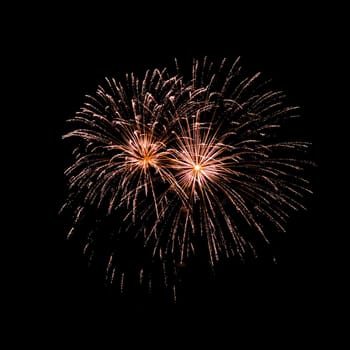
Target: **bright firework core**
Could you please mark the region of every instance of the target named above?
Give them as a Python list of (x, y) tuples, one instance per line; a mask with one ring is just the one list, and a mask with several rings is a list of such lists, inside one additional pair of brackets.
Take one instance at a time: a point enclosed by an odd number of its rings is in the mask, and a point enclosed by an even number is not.
[(151, 165), (152, 165), (152, 157), (148, 155), (145, 155), (142, 159), (141, 157), (140, 164), (142, 166), (148, 167), (146, 166)]
[(195, 164), (193, 168), (194, 172), (198, 173), (199, 172), (203, 169), (202, 168), (200, 164)]
[(196, 163), (193, 166), (192, 171), (191, 182), (193, 181), (199, 183), (197, 184), (201, 184), (204, 179), (203, 168), (202, 164)]
[[(156, 155), (158, 151), (158, 146), (150, 142), (149, 140), (137, 137), (133, 140), (129, 141), (132, 146), (132, 148), (127, 151), (131, 156), (134, 161), (134, 163), (143, 168), (147, 168), (155, 165), (155, 161)], [(134, 134), (137, 135), (137, 133)]]

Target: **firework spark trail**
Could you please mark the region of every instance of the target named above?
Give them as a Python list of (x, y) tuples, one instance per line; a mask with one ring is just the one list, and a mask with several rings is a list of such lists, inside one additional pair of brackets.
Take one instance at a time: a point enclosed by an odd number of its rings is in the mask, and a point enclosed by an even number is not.
[(95, 96), (89, 96), (86, 103), (71, 121), (75, 127), (63, 137), (78, 139), (78, 146), (74, 152), (75, 162), (65, 171), (69, 181), (69, 194), (62, 211), (72, 211), (72, 225), (69, 229), (69, 236), (83, 227), (93, 209), (99, 219), (90, 228), (85, 250), (94, 253), (94, 247), (104, 234), (98, 226), (98, 222), (115, 217), (117, 229), (111, 231), (110, 240), (120, 242), (111, 245), (107, 253), (106, 264), (107, 276), (111, 281), (117, 278), (123, 290), (127, 288), (128, 276), (124, 271), (119, 252), (123, 249), (122, 236), (130, 242), (138, 241), (146, 252), (137, 272), (141, 284), (152, 286), (151, 267), (154, 261), (160, 261), (165, 286), (175, 291), (176, 279), (176, 266), (185, 266), (205, 241), (209, 265), (213, 268), (221, 258), (238, 255), (243, 259), (249, 251), (255, 254), (255, 242), (260, 237), (268, 244), (270, 237), (264, 228), (267, 224), (283, 231), (291, 210), (303, 209), (303, 196), (310, 191), (308, 182), (301, 175), (307, 162), (303, 160), (303, 152), (309, 147), (308, 142), (280, 140), (276, 136), (284, 121), (297, 116), (297, 108), (285, 105), (285, 94), (271, 89), (260, 73), (243, 77), (238, 58), (232, 65), (225, 58), (218, 66), (206, 59), (193, 61), (192, 77), (188, 82), (183, 78), (178, 67), (177, 75), (171, 76), (164, 70), (147, 71), (142, 81), (133, 74), (127, 75), (124, 83), (108, 78), (105, 87), (99, 86)]

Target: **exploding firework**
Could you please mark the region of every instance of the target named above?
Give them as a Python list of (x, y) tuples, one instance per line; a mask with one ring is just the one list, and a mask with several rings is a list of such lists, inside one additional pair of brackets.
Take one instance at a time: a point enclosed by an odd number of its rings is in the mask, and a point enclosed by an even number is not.
[(280, 138), (278, 131), (286, 120), (297, 116), (298, 108), (286, 105), (284, 93), (269, 89), (269, 83), (258, 74), (244, 77), (238, 59), (232, 64), (225, 59), (217, 65), (206, 59), (194, 60), (191, 79), (187, 81), (178, 68), (174, 77), (165, 70), (147, 71), (143, 79), (139, 79), (132, 74), (126, 76), (124, 80), (106, 79), (104, 86), (99, 86), (94, 96), (88, 96), (84, 105), (69, 122), (74, 126), (64, 137), (75, 141), (74, 161), (65, 172), (69, 182), (69, 192), (62, 211), (70, 223), (68, 237), (76, 236), (84, 242), (84, 252), (91, 260), (98, 259), (105, 268), (107, 281), (120, 283), (121, 291), (134, 283), (151, 288), (155, 275), (161, 276), (162, 284), (174, 292), (179, 279), (177, 272), (199, 254), (205, 257), (212, 270), (221, 258), (239, 256), (242, 260), (249, 254), (256, 255), (256, 246), (262, 242), (269, 244), (271, 227), (284, 232), (288, 216), (292, 211), (304, 208), (303, 197), (309, 190), (308, 182), (302, 177), (305, 164), (303, 153), (307, 150), (309, 143)]

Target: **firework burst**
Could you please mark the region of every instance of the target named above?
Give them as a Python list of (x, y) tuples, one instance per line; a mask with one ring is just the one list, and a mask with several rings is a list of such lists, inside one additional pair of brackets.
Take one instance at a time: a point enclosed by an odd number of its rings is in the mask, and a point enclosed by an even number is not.
[(213, 269), (220, 258), (238, 255), (242, 259), (249, 253), (256, 254), (256, 241), (270, 242), (265, 226), (283, 231), (290, 212), (303, 208), (303, 196), (310, 191), (302, 173), (306, 163), (302, 154), (308, 147), (308, 143), (278, 139), (278, 131), (284, 121), (297, 115), (297, 107), (286, 106), (284, 93), (271, 90), (259, 74), (243, 78), (238, 60), (231, 64), (225, 60), (216, 65), (206, 59), (193, 61), (192, 78), (187, 82), (179, 72), (171, 77), (166, 70), (147, 71), (142, 81), (132, 74), (127, 76), (123, 83), (107, 79), (104, 87), (99, 86), (96, 95), (87, 97), (87, 101), (71, 121), (75, 127), (63, 137), (77, 140), (73, 164), (65, 171), (69, 181), (69, 194), (61, 211), (70, 219), (69, 236), (74, 233), (85, 241), (84, 252), (92, 258), (100, 255), (109, 281), (119, 281), (122, 291), (128, 280), (138, 280), (139, 284), (152, 287), (152, 275), (156, 269), (163, 277), (163, 284), (174, 292), (179, 267), (185, 266), (202, 248), (205, 252), (209, 266)]

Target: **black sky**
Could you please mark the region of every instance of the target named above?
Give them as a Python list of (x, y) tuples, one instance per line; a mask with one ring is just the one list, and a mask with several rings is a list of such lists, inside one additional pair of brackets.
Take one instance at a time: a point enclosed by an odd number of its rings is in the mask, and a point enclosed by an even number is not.
[[(239, 8), (216, 8), (200, 11), (178, 8), (170, 8), (145, 12), (135, 4), (128, 9), (104, 9), (103, 13), (92, 8), (79, 11), (64, 9), (51, 9), (27, 33), (23, 29), (21, 53), (27, 57), (23, 68), (25, 77), (21, 89), (26, 92), (33, 122), (25, 119), (22, 125), (23, 130), (30, 126), (31, 133), (30, 160), (25, 155), (23, 161), (29, 171), (25, 178), (31, 185), (23, 207), (28, 208), (25, 221), (34, 224), (29, 233), (24, 226), (20, 231), (24, 248), (17, 302), (20, 306), (19, 329), (25, 329), (31, 325), (54, 339), (64, 339), (71, 334), (75, 340), (93, 338), (118, 342), (129, 331), (132, 339), (146, 333), (145, 344), (163, 334), (179, 339), (185, 334), (196, 334), (195, 327), (203, 327), (198, 339), (207, 339), (241, 336), (243, 332), (264, 333), (276, 339), (274, 332), (285, 332), (287, 338), (313, 334), (310, 328), (311, 323), (322, 328), (324, 314), (330, 307), (323, 292), (332, 281), (325, 256), (335, 245), (324, 233), (327, 226), (324, 204), (328, 193), (324, 187), (322, 174), (324, 163), (321, 155), (324, 149), (325, 109), (319, 102), (326, 96), (321, 85), (320, 72), (332, 48), (324, 42), (324, 29), (317, 12), (311, 13), (300, 7), (290, 7), (241, 12)], [(242, 57), (242, 65), (252, 71), (262, 71), (273, 80), (276, 87), (285, 90), (292, 103), (300, 105), (303, 116), (302, 129), (292, 130), (313, 141), (312, 155), (318, 166), (311, 174), (315, 195), (307, 201), (309, 211), (294, 216), (290, 224), (288, 235), (280, 247), (281, 263), (275, 266), (263, 263), (246, 266), (231, 266), (224, 269), (216, 281), (198, 280), (187, 285), (181, 305), (169, 305), (151, 298), (136, 300), (132, 298), (120, 298), (104, 288), (99, 277), (89, 269), (78, 247), (66, 241), (57, 217), (57, 212), (62, 201), (64, 185), (63, 170), (67, 163), (67, 150), (60, 139), (65, 127), (64, 121), (73, 115), (83, 102), (85, 94), (92, 93), (105, 76), (119, 75), (132, 71), (141, 74), (148, 68), (171, 66), (174, 57), (178, 57), (185, 67), (190, 67), (192, 58), (205, 56), (217, 57)]]

